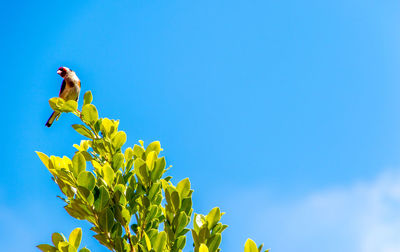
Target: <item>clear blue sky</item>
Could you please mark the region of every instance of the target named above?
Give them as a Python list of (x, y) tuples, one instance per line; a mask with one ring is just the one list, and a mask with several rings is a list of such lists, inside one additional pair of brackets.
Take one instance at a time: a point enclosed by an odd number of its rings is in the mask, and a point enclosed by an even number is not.
[(58, 95), (61, 79), (55, 72), (62, 64), (76, 71), (82, 82), (83, 91), (92, 90), (95, 103), (102, 116), (121, 120), (120, 128), (128, 133), (128, 147), (141, 139), (147, 142), (161, 140), (174, 182), (189, 176), (194, 190), (194, 212), (206, 213), (216, 205), (227, 213), (222, 220), (230, 226), (223, 235), (222, 250), (228, 252), (241, 251), (247, 236), (272, 248), (272, 252), (400, 251), (399, 237), (400, 229), (400, 87), (400, 62), (399, 3), (395, 1), (346, 0), (328, 1), (256, 1), (163, 1), (121, 0), (114, 1), (4, 1), (0, 10), (0, 57), (2, 122), (0, 128), (2, 133), (0, 191), (0, 241), (3, 251), (36, 251), (34, 245), (50, 241), (51, 233), (57, 231), (67, 234), (76, 226), (84, 227), (84, 243), (94, 251), (106, 251), (91, 238), (87, 223), (75, 220), (64, 211), (62, 202), (57, 197), (59, 190), (34, 152), (38, 150), (48, 154), (73, 156), (72, 145), (81, 139), (70, 126), (78, 120), (71, 115), (64, 115), (50, 129), (43, 127), (51, 112), (47, 99)]

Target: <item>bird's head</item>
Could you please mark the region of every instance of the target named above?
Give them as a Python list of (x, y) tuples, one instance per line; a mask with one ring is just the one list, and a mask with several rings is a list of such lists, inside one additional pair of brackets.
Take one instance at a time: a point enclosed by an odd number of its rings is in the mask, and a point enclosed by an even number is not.
[(61, 67), (57, 70), (57, 74), (59, 74), (63, 79), (68, 73), (73, 72), (72, 70), (66, 67)]

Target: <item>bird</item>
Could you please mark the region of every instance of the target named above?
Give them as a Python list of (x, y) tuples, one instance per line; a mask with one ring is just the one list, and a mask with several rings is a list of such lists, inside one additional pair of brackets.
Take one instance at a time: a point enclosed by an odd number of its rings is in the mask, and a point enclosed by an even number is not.
[[(59, 67), (57, 71), (57, 75), (58, 73), (63, 79), (61, 87), (59, 94), (59, 97), (62, 98), (67, 101), (69, 100), (73, 100), (78, 101), (81, 88), (81, 84), (80, 80), (74, 71), (66, 67)], [(57, 120), (60, 115), (60, 112), (54, 111), (46, 123), (45, 126), (50, 127), (56, 118)]]

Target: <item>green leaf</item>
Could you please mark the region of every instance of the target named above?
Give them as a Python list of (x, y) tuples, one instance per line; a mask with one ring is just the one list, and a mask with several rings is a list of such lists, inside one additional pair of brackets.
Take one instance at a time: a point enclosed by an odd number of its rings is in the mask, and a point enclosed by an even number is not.
[(200, 229), (198, 233), (199, 240), (202, 242), (204, 242), (209, 238), (210, 234), (210, 233), (206, 225), (203, 225)]
[(163, 252), (167, 241), (167, 235), (164, 230), (157, 235), (157, 237), (154, 242), (153, 248), (155, 251), (156, 252)]
[(107, 244), (109, 244), (107, 236), (103, 234), (97, 234), (92, 236), (96, 239), (102, 244), (107, 246)]
[(129, 224), (131, 217), (129, 210), (128, 210), (125, 208), (124, 207), (121, 211), (121, 215), (125, 223), (124, 224), (124, 225), (128, 223)]
[(151, 143), (147, 146), (146, 151), (146, 157), (150, 152), (155, 151), (157, 155), (157, 157), (162, 149), (159, 141), (155, 141)]
[(83, 125), (77, 124), (73, 124), (72, 127), (80, 134), (91, 139), (94, 139), (94, 136), (92, 132), (87, 128)]
[(60, 242), (58, 245), (58, 250), (62, 252), (69, 252), (74, 250), (72, 249), (70, 249), (70, 244), (67, 242)]
[(99, 218), (99, 222), (100, 226), (104, 231), (109, 232), (111, 231), (113, 225), (114, 219), (114, 217), (112, 212), (108, 207), (106, 210), (100, 213)]
[(51, 108), (55, 111), (62, 112), (61, 110), (65, 103), (65, 100), (59, 97), (54, 97), (49, 100), (49, 104)]
[(193, 239), (194, 245), (195, 247), (199, 247), (200, 241), (199, 237), (198, 237), (197, 233), (193, 228), (191, 231)]
[(118, 153), (113, 156), (112, 164), (113, 166), (113, 170), (116, 171), (121, 168), (123, 167), (124, 163), (124, 155), (122, 153)]
[(127, 136), (125, 132), (123, 131), (119, 131), (112, 139), (112, 144), (115, 149), (120, 149), (126, 141), (127, 140)]
[(102, 185), (99, 189), (99, 194), (97, 198), (94, 203), (94, 206), (97, 211), (102, 211), (107, 205), (110, 198), (110, 196), (108, 190), (103, 186)]
[(86, 248), (83, 248), (78, 251), (80, 252), (92, 252), (90, 250)]
[(98, 133), (99, 133), (101, 124), (101, 121), (103, 120), (99, 119), (94, 123), (93, 127), (95, 132)]
[(151, 173), (151, 180), (154, 182), (161, 178), (162, 175), (164, 171), (166, 164), (165, 158), (163, 156), (162, 158), (158, 158), (155, 164), (155, 166), (152, 172)]
[(216, 235), (209, 239), (207, 242), (208, 247), (210, 252), (216, 252), (221, 242), (221, 234), (216, 234)]
[(53, 233), (52, 236), (52, 241), (54, 246), (57, 247), (59, 242), (65, 241), (64, 237), (59, 233)]
[(148, 236), (144, 230), (143, 231), (145, 237), (145, 241), (148, 252), (149, 251), (152, 249), (150, 240)]
[(181, 207), (181, 211), (182, 209), (186, 214), (190, 216), (192, 211), (192, 199), (190, 198), (184, 198), (182, 201)]
[(189, 178), (185, 178), (178, 183), (176, 188), (181, 198), (185, 198), (189, 196), (190, 190), (190, 183)]
[(101, 124), (100, 129), (102, 133), (103, 131), (103, 135), (108, 136), (110, 136), (116, 129), (113, 122), (109, 119), (107, 118), (103, 118)]
[(184, 236), (180, 236), (180, 237), (176, 239), (174, 246), (174, 248), (176, 247), (180, 252), (182, 248), (183, 249), (186, 243), (186, 237)]
[(45, 154), (41, 152), (36, 151), (36, 153), (39, 157), (45, 166), (49, 169), (54, 169), (54, 168), (49, 157)]
[(149, 199), (152, 201), (155, 195), (160, 192), (160, 188), (161, 186), (160, 182), (157, 182), (153, 184), (150, 189), (148, 195)]
[(76, 101), (72, 100), (69, 100), (65, 102), (60, 110), (62, 112), (72, 112), (77, 111), (78, 105)]
[(98, 119), (98, 112), (95, 106), (91, 104), (87, 104), (83, 106), (81, 114), (81, 117), (84, 122), (90, 125), (93, 125)]
[(108, 165), (105, 165), (104, 167), (103, 165), (103, 169), (104, 179), (107, 184), (107, 185), (111, 187), (113, 183), (114, 179), (114, 172), (112, 168)]
[(136, 174), (140, 180), (143, 185), (147, 185), (147, 184), (149, 181), (149, 177), (147, 169), (145, 162), (141, 159), (136, 159), (134, 162), (134, 170)]
[(78, 249), (81, 242), (82, 236), (82, 232), (81, 228), (75, 228), (70, 234), (69, 239), (69, 243), (73, 245), (76, 249)]
[(171, 200), (173, 204), (175, 211), (176, 212), (178, 212), (180, 208), (181, 204), (180, 197), (179, 198), (179, 193), (177, 191), (173, 191), (171, 194)]
[(126, 149), (124, 155), (126, 162), (127, 162), (133, 158), (134, 153), (132, 149), (132, 147), (131, 149), (130, 147)]
[(88, 204), (92, 205), (94, 202), (94, 197), (93, 193), (86, 188), (81, 186), (78, 186), (78, 189), (80, 193), (84, 196), (84, 198)]
[(177, 217), (177, 222), (176, 229), (175, 233), (178, 234), (183, 231), (183, 230), (186, 226), (188, 224), (188, 220), (187, 216), (184, 212), (180, 212), (179, 215), (178, 219)]
[(84, 215), (79, 211), (73, 208), (69, 205), (65, 205), (67, 206), (64, 206), (64, 208), (68, 213), (69, 214), (73, 217), (77, 219), (81, 220), (85, 219), (85, 215)]
[(35, 246), (40, 249), (43, 252), (56, 252), (57, 250), (56, 248), (50, 245), (46, 244), (42, 244)]
[(94, 189), (96, 180), (94, 176), (91, 172), (87, 171), (82, 171), (78, 176), (77, 181), (79, 186), (81, 186), (91, 191)]
[(205, 244), (201, 244), (199, 250), (199, 252), (209, 252), (208, 248)]
[(93, 99), (93, 97), (91, 91), (87, 91), (86, 93), (85, 91), (84, 98), (84, 103), (82, 104), (86, 105), (91, 103)]
[(111, 238), (116, 239), (117, 237), (120, 238), (122, 234), (122, 228), (121, 224), (117, 223), (115, 223), (112, 228), (111, 233)]
[(77, 152), (74, 156), (72, 160), (72, 171), (76, 178), (77, 177), (81, 172), (86, 170), (86, 160), (84, 156), (79, 152)]
[(157, 155), (155, 151), (151, 151), (146, 157), (146, 164), (148, 168), (149, 171), (151, 172), (153, 170), (155, 162), (157, 159)]
[(140, 146), (135, 144), (133, 150), (133, 155), (136, 157), (140, 158), (144, 158), (143, 155), (145, 152), (145, 150)]
[(258, 252), (258, 249), (256, 244), (253, 240), (249, 239), (248, 239), (245, 244), (244, 252)]
[(221, 217), (220, 209), (218, 207), (214, 207), (206, 217), (207, 222), (208, 224), (207, 226), (210, 231), (216, 224), (217, 224)]
[(124, 206), (126, 205), (125, 188), (123, 184), (117, 184), (114, 188), (114, 201), (115, 203), (119, 203), (120, 205)]
[(71, 160), (66, 156), (63, 156), (62, 161), (63, 159), (64, 166), (67, 170), (71, 171), (73, 170), (72, 165), (73, 165)]

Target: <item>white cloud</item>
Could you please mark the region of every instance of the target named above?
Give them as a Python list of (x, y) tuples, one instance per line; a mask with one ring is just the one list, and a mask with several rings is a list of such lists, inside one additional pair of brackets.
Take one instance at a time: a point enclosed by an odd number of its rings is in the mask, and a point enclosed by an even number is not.
[[(224, 206), (235, 221), (242, 218), (240, 233), (236, 226), (229, 234), (229, 239), (233, 242), (246, 240), (245, 234), (254, 238), (258, 242), (262, 241), (275, 252), (281, 251), (288, 252), (292, 251), (301, 252), (339, 251), (344, 252), (400, 252), (400, 172), (385, 172), (372, 181), (366, 182), (359, 182), (346, 187), (331, 189), (313, 193), (303, 198), (283, 203), (277, 203), (267, 199), (262, 191), (242, 192), (237, 195), (236, 200), (228, 203)], [(241, 251), (236, 243), (234, 247), (225, 242), (225, 251)], [(240, 206), (236, 211), (232, 203), (237, 207), (240, 198)]]

